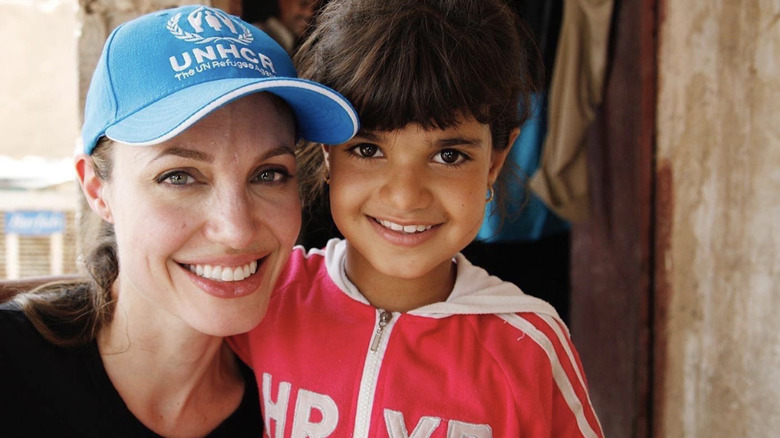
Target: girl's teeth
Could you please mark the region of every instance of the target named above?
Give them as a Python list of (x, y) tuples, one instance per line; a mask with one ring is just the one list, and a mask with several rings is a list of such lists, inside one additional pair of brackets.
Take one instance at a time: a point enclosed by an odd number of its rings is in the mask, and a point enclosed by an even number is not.
[(228, 282), (235, 281), (240, 281), (248, 277), (257, 271), (257, 261), (253, 261), (248, 264), (236, 267), (229, 267), (206, 265), (189, 265), (190, 271), (201, 277), (213, 280)]
[(401, 231), (408, 234), (416, 233), (425, 231), (433, 227), (429, 225), (410, 225), (404, 226), (388, 221), (383, 220), (379, 220), (379, 223), (386, 228), (390, 229), (394, 231)]

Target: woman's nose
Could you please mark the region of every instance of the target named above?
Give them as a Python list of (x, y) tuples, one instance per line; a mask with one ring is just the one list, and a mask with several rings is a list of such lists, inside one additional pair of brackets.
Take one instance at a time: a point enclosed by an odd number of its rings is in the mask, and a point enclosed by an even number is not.
[(209, 206), (208, 219), (206, 226), (206, 236), (211, 240), (231, 248), (242, 249), (250, 246), (257, 232), (256, 209), (250, 194), (243, 190), (235, 189), (217, 190)]

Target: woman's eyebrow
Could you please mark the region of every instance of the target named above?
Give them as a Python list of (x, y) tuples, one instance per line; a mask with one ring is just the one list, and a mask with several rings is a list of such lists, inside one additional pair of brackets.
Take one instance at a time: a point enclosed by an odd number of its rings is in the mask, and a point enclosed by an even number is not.
[(209, 162), (213, 161), (213, 156), (204, 152), (176, 146), (168, 147), (162, 151), (150, 161), (150, 163), (167, 156), (171, 156), (171, 155), (195, 160), (205, 162)]
[[(163, 150), (149, 162), (150, 163), (167, 156), (177, 156), (203, 162), (211, 162), (215, 159), (211, 154), (191, 149), (176, 146), (172, 146)], [(267, 159), (275, 156), (286, 155), (295, 155), (294, 148), (288, 145), (282, 145), (269, 150), (262, 155), (262, 159)]]
[(262, 155), (263, 160), (273, 157), (283, 155), (291, 155), (295, 156), (295, 150), (292, 146), (286, 145), (282, 145), (271, 149)]

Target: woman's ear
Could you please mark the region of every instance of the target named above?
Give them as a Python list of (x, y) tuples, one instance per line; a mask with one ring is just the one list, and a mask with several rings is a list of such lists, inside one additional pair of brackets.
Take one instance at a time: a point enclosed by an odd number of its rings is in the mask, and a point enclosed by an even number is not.
[(503, 151), (492, 150), (491, 163), (489, 171), (489, 185), (492, 186), (496, 181), (509, 153), (520, 133), (520, 128), (515, 128), (508, 134), (507, 146)]
[(325, 167), (329, 170), (330, 163), (329, 161), (329, 157), (330, 145), (328, 145), (322, 144), (321, 147), (324, 159)]
[(330, 184), (330, 163), (329, 159), (330, 145), (321, 144), (321, 148), (323, 155), (324, 164), (323, 168), (325, 175), (323, 176), (326, 184)]
[(75, 165), (79, 183), (87, 201), (93, 211), (104, 220), (110, 223), (113, 223), (110, 207), (104, 195), (104, 182), (95, 172), (93, 160), (87, 154), (79, 154), (75, 159)]

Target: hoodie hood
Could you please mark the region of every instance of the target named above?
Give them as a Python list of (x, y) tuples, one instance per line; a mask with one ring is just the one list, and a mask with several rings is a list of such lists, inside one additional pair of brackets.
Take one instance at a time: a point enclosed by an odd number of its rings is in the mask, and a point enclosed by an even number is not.
[[(557, 312), (550, 304), (538, 298), (530, 296), (521, 291), (516, 285), (489, 274), (483, 269), (472, 264), (460, 252), (452, 259), (457, 265), (457, 271), (455, 285), (447, 301), (430, 304), (408, 312), (411, 315), (439, 318), (455, 315), (478, 314), (499, 314), (532, 312), (551, 316), (559, 320)], [(342, 239), (331, 239), (323, 250), (314, 250), (324, 253), (329, 276), (343, 292), (352, 298), (362, 303), (369, 304), (357, 288), (347, 279), (345, 271), (346, 241)]]

